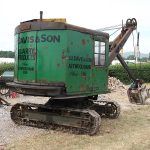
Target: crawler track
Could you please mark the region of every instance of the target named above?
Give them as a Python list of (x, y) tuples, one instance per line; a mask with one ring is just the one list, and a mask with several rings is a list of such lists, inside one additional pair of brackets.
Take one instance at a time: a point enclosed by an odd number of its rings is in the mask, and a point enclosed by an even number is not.
[(59, 125), (64, 126), (76, 128), (82, 132), (87, 133), (90, 135), (92, 135), (96, 134), (99, 129), (99, 126), (101, 122), (101, 118), (99, 114), (93, 110), (88, 109), (86, 110), (81, 109), (61, 108), (53, 108), (45, 106), (40, 104), (24, 103), (18, 103), (12, 107), (11, 112), (11, 118), (16, 124), (23, 125), (31, 126), (41, 128), (47, 128), (51, 126)]
[(102, 101), (87, 99), (79, 99), (79, 101), (72, 99), (67, 100), (63, 99), (50, 99), (46, 104), (42, 104), (26, 103), (27, 102), (22, 103), (18, 103), (13, 106), (11, 110), (11, 118), (15, 123), (20, 125), (24, 125), (41, 128), (46, 128), (58, 126), (62, 126), (74, 128), (83, 133), (88, 133), (86, 134), (92, 135), (96, 134), (98, 132), (101, 121), (101, 117), (106, 117), (111, 118), (113, 119), (118, 117), (120, 113), (120, 107), (116, 102), (108, 101)]

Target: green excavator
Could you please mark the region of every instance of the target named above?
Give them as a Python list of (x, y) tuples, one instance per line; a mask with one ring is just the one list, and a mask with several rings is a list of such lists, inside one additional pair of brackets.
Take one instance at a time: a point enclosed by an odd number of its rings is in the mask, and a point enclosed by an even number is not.
[(139, 80), (134, 79), (131, 72), (119, 53), (122, 48), (133, 31), (136, 29), (137, 25), (136, 19), (128, 19), (125, 25), (123, 25), (121, 33), (111, 42), (109, 40), (109, 34), (95, 30), (92, 30), (66, 23), (64, 19), (43, 19), (41, 12), (40, 19), (35, 19), (23, 22), (15, 28), (15, 70), (14, 81), (7, 84), (11, 90), (21, 94), (36, 96), (49, 97), (49, 100), (44, 104), (26, 103), (26, 102), (14, 104), (11, 109), (11, 119), (17, 124), (43, 128), (58, 125), (74, 128), (82, 132), (92, 135), (96, 134), (99, 129), (101, 121), (101, 117), (116, 118), (120, 115), (120, 107), (116, 102), (110, 101), (99, 100), (97, 96), (108, 92), (108, 68), (112, 61), (117, 57), (132, 79), (134, 84), (129, 88), (128, 92), (129, 100), (133, 103), (138, 103), (143, 104), (148, 96), (148, 91), (146, 91), (147, 95), (143, 94), (145, 91), (140, 84)]

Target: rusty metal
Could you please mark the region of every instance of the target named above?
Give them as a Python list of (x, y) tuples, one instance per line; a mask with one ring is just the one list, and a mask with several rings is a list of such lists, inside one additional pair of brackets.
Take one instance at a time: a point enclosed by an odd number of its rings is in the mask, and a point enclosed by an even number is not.
[(42, 21), (43, 17), (43, 11), (40, 11), (40, 21)]
[(111, 44), (110, 49), (110, 55), (109, 53), (110, 60), (110, 64), (119, 53), (122, 48), (131, 34), (136, 28), (137, 27), (137, 23), (135, 18), (131, 18), (133, 19), (129, 19), (126, 21), (126, 25), (122, 27), (122, 30), (120, 34), (115, 38)]
[(82, 39), (82, 45), (86, 45), (86, 40), (84, 39)]
[(117, 57), (120, 62), (128, 74), (131, 80), (132, 79), (135, 83), (136, 80), (137, 79), (133, 76), (126, 63), (120, 54), (117, 54)]
[(141, 80), (138, 79), (134, 81), (130, 86), (127, 92), (129, 100), (131, 103), (139, 104), (143, 105), (145, 104), (147, 99), (150, 98), (150, 89), (147, 89), (146, 86), (143, 86)]
[(143, 81), (135, 78), (132, 73), (129, 69), (127, 65), (120, 54), (117, 54), (117, 57), (120, 62), (128, 74), (130, 78), (133, 82), (129, 88), (127, 92), (129, 100), (132, 103), (141, 104), (145, 104), (146, 100), (150, 97), (149, 93), (149, 89), (147, 89), (145, 85), (143, 88)]
[(5, 105), (10, 106), (10, 103), (5, 100), (1, 97), (0, 98), (0, 106), (1, 106)]
[(13, 82), (8, 83), (7, 84), (10, 88), (11, 90), (21, 94), (33, 95), (38, 96), (36, 95), (41, 96), (49, 96), (56, 95), (54, 96), (58, 95), (57, 96), (63, 95), (61, 96), (65, 95), (65, 87), (63, 83), (58, 84), (60, 83), (44, 84), (45, 83), (39, 84), (25, 84), (25, 85)]
[(110, 43), (110, 55), (109, 53), (110, 59), (110, 64), (113, 61), (116, 56), (128, 74), (130, 78), (131, 78), (133, 82), (127, 92), (128, 93), (129, 101), (132, 103), (141, 104), (145, 104), (145, 102), (149, 97), (149, 90), (144, 87), (143, 89), (142, 84), (141, 82), (140, 84), (140, 80), (136, 79), (132, 74), (132, 73), (129, 69), (127, 65), (119, 53), (122, 48), (131, 34), (136, 28), (137, 26), (137, 22), (135, 18), (131, 18), (133, 19), (127, 19), (126, 24), (126, 25), (122, 27), (122, 30), (120, 35), (118, 35), (114, 41)]
[(26, 23), (22, 24), (20, 27), (20, 31), (23, 32), (21, 31), (26, 31), (31, 29), (31, 25)]
[(52, 126), (57, 125), (65, 126), (73, 128), (77, 128), (79, 131), (87, 133), (90, 135), (92, 135), (96, 134), (99, 129), (99, 127), (101, 120), (100, 116), (95, 111), (91, 110), (86, 110), (66, 108), (55, 108), (47, 107), (43, 105), (38, 104), (26, 103), (19, 103), (15, 105), (14, 105), (11, 110), (11, 119), (17, 124), (25, 125), (30, 126), (42, 128), (48, 128)]
[(103, 36), (108, 39), (109, 38), (109, 34), (107, 33), (98, 31), (85, 28), (69, 24), (61, 22), (51, 22), (50, 20), (50, 22), (42, 20), (44, 21), (40, 22), (36, 19), (33, 20), (31, 20), (24, 22), (23, 22), (18, 26), (17, 26), (15, 30), (15, 34), (22, 33), (20, 32), (27, 31), (44, 30), (49, 29), (68, 30), (66, 29), (71, 30), (78, 31), (83, 33), (87, 33), (95, 36)]
[[(115, 102), (109, 101), (111, 102), (105, 101), (93, 101), (92, 99), (88, 99), (84, 97), (76, 98), (78, 97), (68, 97), (68, 99), (61, 97), (57, 97), (59, 98), (51, 98), (47, 103), (43, 105), (44, 104), (22, 103), (18, 103), (12, 107), (11, 112), (11, 119), (17, 124), (43, 128), (48, 128), (55, 125), (64, 126), (68, 127), (75, 128), (82, 132), (87, 133), (90, 135), (94, 135), (98, 132), (101, 121), (101, 117), (107, 117), (113, 119), (117, 118), (119, 116), (120, 112), (120, 106)], [(97, 97), (92, 97), (97, 99)]]

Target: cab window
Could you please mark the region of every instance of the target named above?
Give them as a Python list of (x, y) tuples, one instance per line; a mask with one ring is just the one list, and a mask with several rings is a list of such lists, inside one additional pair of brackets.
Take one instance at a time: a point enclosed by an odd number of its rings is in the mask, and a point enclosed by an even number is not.
[(106, 45), (105, 47), (105, 42), (95, 41), (94, 50), (94, 56), (95, 62), (95, 66), (105, 66), (105, 62), (106, 58), (105, 55), (106, 57), (106, 47), (105, 49)]

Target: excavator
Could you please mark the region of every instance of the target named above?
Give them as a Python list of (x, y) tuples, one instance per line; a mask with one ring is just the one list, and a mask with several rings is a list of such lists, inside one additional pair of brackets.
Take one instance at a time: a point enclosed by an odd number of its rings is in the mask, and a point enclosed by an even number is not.
[[(89, 29), (73, 25), (66, 23), (66, 19), (43, 19), (41, 11), (40, 15), (40, 19), (35, 19), (22, 22), (15, 28), (15, 70), (14, 81), (6, 84), (11, 90), (21, 94), (28, 95), (45, 97), (49, 97), (49, 100), (44, 104), (40, 104), (23, 102), (13, 105), (10, 112), (11, 118), (16, 124), (42, 128), (47, 128), (55, 126), (63, 126), (75, 129), (86, 134), (93, 135), (98, 132), (101, 122), (101, 117), (105, 117), (114, 119), (119, 117), (120, 112), (120, 108), (119, 104), (113, 101), (106, 101), (97, 99), (99, 94), (103, 94), (108, 92), (108, 68), (112, 61), (117, 57), (133, 81), (132, 85), (128, 91), (129, 100), (133, 103), (138, 103), (143, 104), (148, 96), (148, 90), (145, 92), (141, 85), (141, 80), (134, 79), (131, 72), (119, 53), (122, 48), (133, 31), (136, 29), (137, 25), (136, 19), (128, 19), (125, 25), (123, 25), (121, 33), (111, 42), (109, 42), (109, 34), (107, 33)], [(147, 93), (145, 96), (143, 92)]]

